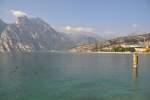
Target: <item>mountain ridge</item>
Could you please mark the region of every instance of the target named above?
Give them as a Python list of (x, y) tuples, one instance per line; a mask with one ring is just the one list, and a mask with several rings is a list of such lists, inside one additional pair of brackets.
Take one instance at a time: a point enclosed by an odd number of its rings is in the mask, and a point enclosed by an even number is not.
[(44, 51), (60, 51), (67, 50), (73, 47), (78, 46), (82, 44), (87, 44), (91, 43), (100, 42), (98, 41), (103, 39), (97, 36), (89, 35), (82, 33), (80, 36), (79, 34), (73, 35), (68, 34), (61, 32), (58, 31), (53, 28), (46, 22), (41, 18), (39, 17), (30, 17), (26, 15), (22, 15), (20, 16), (16, 16), (16, 20), (14, 23), (8, 24), (4, 22), (0, 19), (0, 52), (23, 51), (25, 52)]
[[(22, 17), (17, 17), (16, 23), (11, 24), (7, 24), (7, 25), (4, 29), (1, 24), (1, 29), (0, 47), (0, 51), (3, 52), (8, 51), (6, 52), (15, 51), (25, 51), (29, 52), (34, 51), (49, 51), (54, 50), (67, 48), (67, 45), (71, 45), (70, 44), (66, 38), (58, 32), (56, 31), (51, 27), (44, 21), (40, 18), (30, 18), (26, 16), (20, 16)], [(1, 23), (3, 24), (2, 21)]]

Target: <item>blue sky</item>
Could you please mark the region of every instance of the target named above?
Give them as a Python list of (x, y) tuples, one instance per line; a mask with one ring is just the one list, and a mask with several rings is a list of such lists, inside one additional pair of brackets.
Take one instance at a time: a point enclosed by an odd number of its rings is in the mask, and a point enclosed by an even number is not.
[(13, 22), (15, 18), (11, 15), (10, 10), (19, 10), (24, 12), (28, 14), (29, 16), (40, 17), (47, 21), (50, 25), (55, 27), (58, 30), (64, 27), (69, 26), (72, 28), (92, 29), (93, 32), (93, 30), (100, 33), (108, 32), (117, 34), (124, 33), (131, 33), (136, 31), (149, 32), (150, 32), (150, 0), (0, 0), (0, 18), (6, 22)]

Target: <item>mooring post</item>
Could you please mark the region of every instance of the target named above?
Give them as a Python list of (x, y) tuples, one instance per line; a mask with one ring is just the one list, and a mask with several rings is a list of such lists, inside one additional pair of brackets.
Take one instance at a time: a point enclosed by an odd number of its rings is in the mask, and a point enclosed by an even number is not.
[(134, 53), (133, 56), (133, 68), (137, 68), (138, 62), (139, 56), (138, 58), (138, 53)]

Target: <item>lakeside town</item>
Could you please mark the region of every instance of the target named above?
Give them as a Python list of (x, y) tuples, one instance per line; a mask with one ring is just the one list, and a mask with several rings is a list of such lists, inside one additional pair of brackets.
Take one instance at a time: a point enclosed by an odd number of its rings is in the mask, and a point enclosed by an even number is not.
[(125, 53), (129, 52), (127, 53), (133, 52), (146, 53), (150, 53), (150, 42), (149, 35), (150, 33), (146, 34), (134, 36), (131, 36), (123, 37), (115, 39), (104, 41), (103, 43), (99, 43), (98, 45), (98, 43), (92, 44), (82, 45), (71, 49), (70, 51), (73, 52), (127, 52)]

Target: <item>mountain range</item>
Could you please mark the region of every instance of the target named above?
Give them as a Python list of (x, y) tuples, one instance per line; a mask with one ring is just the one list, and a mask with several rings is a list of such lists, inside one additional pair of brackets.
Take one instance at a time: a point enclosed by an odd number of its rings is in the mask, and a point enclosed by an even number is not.
[(50, 25), (40, 18), (32, 18), (25, 15), (22, 16), (18, 16), (15, 23), (8, 24), (0, 20), (0, 52), (21, 51), (29, 52), (40, 51), (44, 51), (61, 50), (65, 50), (79, 45), (84, 44), (94, 43), (102, 39), (92, 35), (76, 35), (68, 34), (61, 32), (59, 32), (52, 28)]
[(83, 46), (85, 45), (88, 47), (87, 45), (94, 44), (101, 44), (102, 46), (109, 45), (119, 44), (121, 43), (136, 44), (143, 41), (144, 36), (146, 40), (150, 39), (150, 34), (138, 35), (134, 35), (119, 38), (111, 39), (106, 41), (100, 36), (96, 34), (84, 33), (77, 34), (75, 33), (70, 33), (70, 34), (62, 32), (57, 31), (53, 28), (46, 22), (40, 18), (38, 17), (32, 18), (34, 17), (29, 17), (25, 15), (21, 16), (19, 16), (16, 18), (16, 22), (14, 23), (8, 24), (10, 23), (6, 23), (0, 19), (0, 52), (4, 52), (19, 51), (26, 52), (45, 51), (55, 51), (60, 50), (58, 51), (66, 50), (70, 50), (70, 48), (74, 48), (78, 47), (82, 45)]
[(25, 51), (29, 52), (34, 51), (46, 51), (55, 50), (64, 49), (70, 46), (73, 43), (67, 37), (63, 35), (56, 31), (51, 27), (44, 21), (40, 18), (29, 18), (26, 16), (19, 16), (21, 17), (17, 17), (16, 23), (8, 24), (4, 23), (1, 19), (0, 22), (0, 50), (1, 52), (8, 51)]

